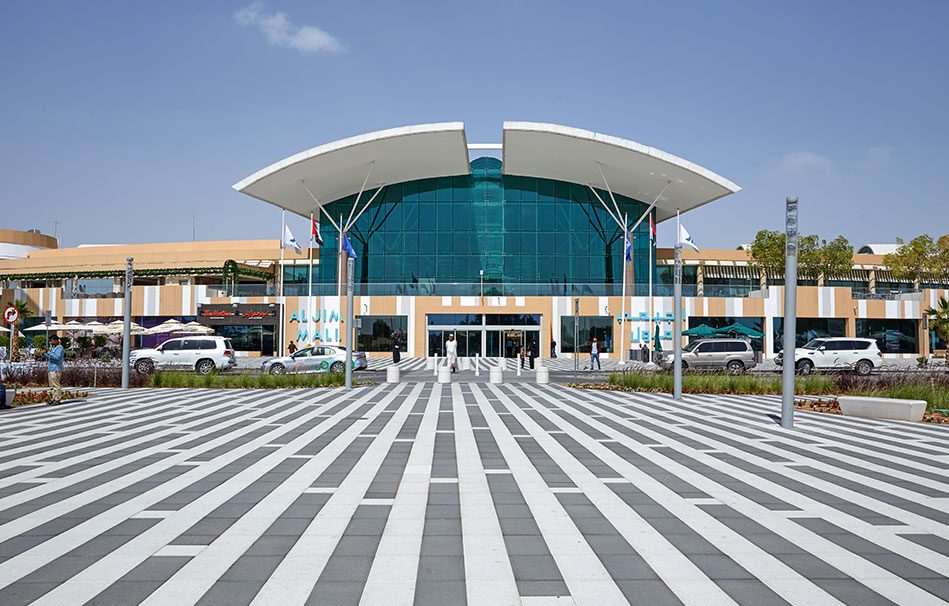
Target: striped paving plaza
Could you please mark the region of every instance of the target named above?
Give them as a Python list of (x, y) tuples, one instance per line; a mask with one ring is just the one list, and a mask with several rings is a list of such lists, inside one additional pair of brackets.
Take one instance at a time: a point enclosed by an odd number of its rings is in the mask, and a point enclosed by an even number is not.
[(558, 386), (418, 383), (339, 390), (98, 390), (88, 402), (4, 411), (0, 424), (0, 605), (159, 604), (166, 605), (317, 604), (525, 604), (680, 604), (807, 605), (944, 604), (949, 598), (949, 433), (942, 427), (798, 413), (796, 430), (781, 430), (775, 422), (780, 402), (772, 397), (692, 396), (679, 405), (664, 395), (575, 390)]

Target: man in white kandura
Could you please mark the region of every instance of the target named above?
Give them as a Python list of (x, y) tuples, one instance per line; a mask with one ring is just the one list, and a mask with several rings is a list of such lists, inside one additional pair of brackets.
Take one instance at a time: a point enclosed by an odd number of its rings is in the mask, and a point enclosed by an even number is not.
[(457, 342), (455, 341), (454, 334), (450, 334), (446, 343), (446, 353), (447, 361), (452, 373), (456, 372), (458, 359), (457, 354)]

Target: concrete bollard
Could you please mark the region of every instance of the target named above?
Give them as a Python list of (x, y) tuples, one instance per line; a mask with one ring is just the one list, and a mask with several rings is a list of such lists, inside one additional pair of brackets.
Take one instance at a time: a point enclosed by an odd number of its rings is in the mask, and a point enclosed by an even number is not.
[(400, 371), (399, 366), (393, 365), (388, 367), (387, 368), (387, 383), (396, 383), (400, 382)]
[(433, 375), (437, 377), (438, 375), (438, 354), (435, 354), (434, 358), (433, 369)]
[(435, 361), (432, 357), (428, 357), (427, 359), (426, 357), (426, 364), (425, 369), (428, 370), (433, 370), (435, 366)]
[(490, 376), (489, 380), (491, 384), (503, 384), (503, 372), (502, 368), (498, 367), (492, 367), (490, 370)]
[(476, 354), (476, 355), (474, 359), (474, 364), (475, 376), (480, 376), (480, 354)]
[(446, 366), (438, 369), (437, 374), (437, 383), (451, 383), (451, 374), (450, 369)]
[(515, 359), (516, 369), (516, 374), (519, 378), (522, 374), (522, 369), (520, 357)]
[(549, 384), (549, 369), (542, 367), (538, 367), (536, 370), (536, 380), (537, 384)]

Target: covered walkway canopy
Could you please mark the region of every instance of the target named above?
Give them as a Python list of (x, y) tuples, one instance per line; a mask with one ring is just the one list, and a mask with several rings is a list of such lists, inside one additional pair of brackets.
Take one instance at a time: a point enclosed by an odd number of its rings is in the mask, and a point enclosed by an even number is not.
[[(401, 127), (359, 135), (309, 149), (274, 163), (234, 185), (236, 190), (302, 216), (318, 210), (320, 206), (348, 196), (377, 189), (385, 185), (429, 178), (470, 174), (469, 153), (463, 122), (448, 122)], [(503, 126), (503, 173), (571, 182), (593, 187), (647, 203), (656, 202), (657, 219), (661, 221), (675, 215), (676, 209), (687, 211), (741, 190), (736, 184), (703, 167), (658, 149), (620, 138), (562, 125), (527, 122), (505, 122)], [(365, 196), (362, 204), (368, 204), (372, 198)]]

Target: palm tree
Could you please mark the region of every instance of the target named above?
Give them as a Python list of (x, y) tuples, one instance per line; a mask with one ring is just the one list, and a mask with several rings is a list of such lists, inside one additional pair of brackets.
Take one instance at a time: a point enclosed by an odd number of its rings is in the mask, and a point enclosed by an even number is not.
[(19, 348), (18, 325), (21, 319), (34, 315), (28, 306), (27, 300), (17, 300), (11, 305), (19, 310), (19, 319), (11, 325), (10, 340), (11, 361), (19, 361)]
[[(949, 341), (949, 300), (945, 297), (940, 297), (937, 308), (930, 307), (925, 312), (928, 317), (929, 323), (929, 328), (935, 332), (942, 339)], [(949, 356), (949, 348), (947, 348), (947, 356)]]

